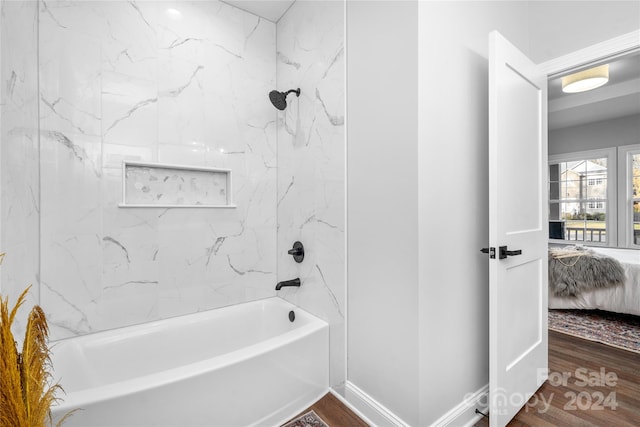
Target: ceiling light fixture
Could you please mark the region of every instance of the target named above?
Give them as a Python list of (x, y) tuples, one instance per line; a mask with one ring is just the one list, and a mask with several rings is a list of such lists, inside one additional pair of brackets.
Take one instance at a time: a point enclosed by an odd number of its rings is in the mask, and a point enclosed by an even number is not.
[(566, 93), (575, 93), (587, 91), (600, 87), (607, 83), (609, 79), (609, 64), (605, 64), (600, 66), (585, 70), (569, 75), (562, 77), (562, 91)]

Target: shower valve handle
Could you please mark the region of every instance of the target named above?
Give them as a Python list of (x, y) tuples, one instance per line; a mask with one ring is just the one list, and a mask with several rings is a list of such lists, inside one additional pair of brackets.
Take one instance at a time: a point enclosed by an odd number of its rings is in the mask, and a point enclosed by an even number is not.
[(291, 249), (287, 252), (288, 254), (293, 256), (294, 260), (299, 263), (303, 262), (304, 256), (304, 248), (302, 243), (298, 241), (297, 241), (293, 244), (293, 248)]

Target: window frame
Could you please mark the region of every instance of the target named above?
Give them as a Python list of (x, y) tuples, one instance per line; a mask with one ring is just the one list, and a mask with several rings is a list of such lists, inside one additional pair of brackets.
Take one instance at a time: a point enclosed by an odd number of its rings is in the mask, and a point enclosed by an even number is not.
[[(618, 247), (618, 211), (617, 194), (618, 168), (619, 160), (616, 147), (606, 148), (551, 155), (548, 156), (547, 174), (549, 190), (549, 194), (551, 194), (550, 166), (554, 164), (592, 159), (597, 158), (607, 158), (607, 183), (606, 216), (605, 224), (607, 235), (607, 242), (577, 241), (571, 241), (560, 239), (547, 239), (551, 243), (569, 244), (573, 243), (595, 246), (605, 246)], [(551, 200), (548, 196), (547, 203), (547, 208), (550, 213)], [(584, 203), (589, 203), (590, 201), (585, 199), (580, 201)], [(594, 203), (602, 200), (594, 200)]]
[[(633, 176), (632, 155), (636, 154), (640, 154), (640, 144), (618, 146), (618, 182), (617, 186), (618, 190), (618, 224), (619, 222), (618, 237), (619, 247), (636, 249), (640, 249), (640, 245), (634, 244), (633, 233), (633, 206), (634, 198), (632, 193), (633, 185)], [(640, 197), (636, 197), (635, 200), (640, 200)]]

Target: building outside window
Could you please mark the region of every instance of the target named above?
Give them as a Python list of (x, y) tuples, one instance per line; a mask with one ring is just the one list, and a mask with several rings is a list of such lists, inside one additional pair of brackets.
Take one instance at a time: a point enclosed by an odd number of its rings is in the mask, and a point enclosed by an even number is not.
[[(553, 238), (557, 239), (604, 244), (608, 244), (613, 231), (613, 222), (609, 217), (611, 208), (609, 183), (615, 175), (615, 157), (615, 149), (612, 149), (550, 157), (549, 172), (549, 220), (561, 224), (561, 233), (554, 233)], [(610, 169), (613, 162), (614, 170)], [(640, 195), (640, 186), (638, 190)]]
[(550, 239), (631, 248), (640, 248), (640, 144), (612, 148), (549, 156), (549, 221)]

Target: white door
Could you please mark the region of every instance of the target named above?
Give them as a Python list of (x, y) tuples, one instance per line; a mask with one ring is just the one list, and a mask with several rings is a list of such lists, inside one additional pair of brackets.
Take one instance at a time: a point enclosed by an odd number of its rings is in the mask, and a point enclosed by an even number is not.
[(547, 250), (548, 228), (547, 193), (547, 79), (532, 62), (496, 31), (489, 36), (489, 161), (490, 205), (489, 246), (494, 249), (495, 258), (490, 259), (490, 427), (504, 426), (513, 418), (546, 379), (548, 362), (547, 301)]

